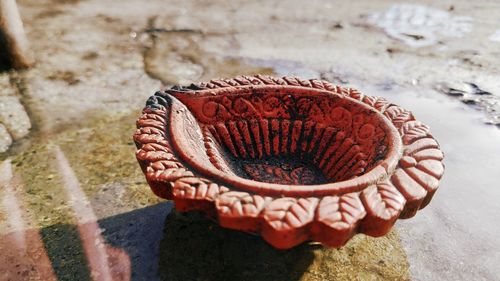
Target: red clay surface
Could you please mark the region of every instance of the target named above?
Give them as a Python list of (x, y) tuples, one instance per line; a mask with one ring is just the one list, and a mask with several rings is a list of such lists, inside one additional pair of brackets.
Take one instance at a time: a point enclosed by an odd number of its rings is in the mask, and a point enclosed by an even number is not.
[(173, 200), (178, 211), (201, 211), (224, 227), (261, 234), (265, 240), (277, 248), (287, 249), (312, 239), (330, 247), (342, 247), (356, 232), (378, 237), (387, 234), (397, 218), (410, 218), (429, 203), (444, 172), (443, 155), (427, 126), (416, 120), (412, 113), (381, 98), (366, 96), (354, 89), (340, 87), (324, 81), (293, 78), (277, 78), (257, 75), (212, 81), (184, 87), (175, 87), (152, 96), (137, 123), (138, 130), (133, 137), (138, 148), (137, 158), (153, 191), (160, 197)]

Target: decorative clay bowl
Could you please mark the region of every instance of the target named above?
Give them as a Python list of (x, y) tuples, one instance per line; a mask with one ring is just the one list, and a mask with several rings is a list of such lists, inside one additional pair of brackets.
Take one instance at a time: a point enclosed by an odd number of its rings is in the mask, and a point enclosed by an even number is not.
[(177, 86), (157, 93), (148, 100), (142, 116), (138, 120), (134, 139), (138, 149), (137, 158), (154, 193), (163, 198), (173, 199), (177, 211), (201, 211), (224, 227), (259, 234), (274, 247), (284, 249), (293, 247), (305, 241), (316, 241), (330, 247), (342, 247), (356, 232), (378, 237), (387, 234), (397, 218), (410, 218), (429, 203), (444, 172), (443, 155), (427, 126), (416, 120), (410, 112), (381, 98), (363, 95), (356, 90), (333, 85), (329, 82), (286, 77), (278, 78), (257, 75), (218, 80), (182, 87)]

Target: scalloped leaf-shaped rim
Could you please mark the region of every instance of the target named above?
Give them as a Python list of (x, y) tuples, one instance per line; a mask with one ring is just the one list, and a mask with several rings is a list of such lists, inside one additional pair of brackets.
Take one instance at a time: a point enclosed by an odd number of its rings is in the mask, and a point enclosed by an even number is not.
[(356, 233), (363, 233), (372, 236), (381, 236), (386, 234), (398, 218), (409, 218), (415, 215), (417, 211), (427, 205), (438, 188), (439, 181), (444, 173), (443, 154), (428, 127), (415, 119), (411, 112), (378, 97), (366, 96), (354, 89), (336, 86), (328, 82), (314, 79), (309, 80), (287, 77), (279, 78), (258, 75), (237, 77), (232, 79), (213, 80), (207, 83), (193, 84), (187, 87), (176, 87), (166, 91), (186, 92), (235, 87), (248, 87), (270, 85), (288, 87), (297, 87), (327, 91), (359, 102), (371, 107), (387, 118), (399, 133), (403, 147), (398, 163), (393, 171), (388, 171), (389, 175), (368, 186), (350, 193), (303, 196), (271, 196), (241, 189), (206, 178), (189, 169), (178, 156), (166, 133), (168, 129), (168, 116), (171, 105), (161, 91), (149, 99), (141, 117), (137, 121), (137, 130), (133, 137), (138, 149), (136, 155), (148, 182), (154, 193), (163, 198), (174, 200), (176, 209), (180, 211), (202, 211), (208, 216), (218, 221), (221, 226), (243, 231), (261, 234), (266, 241), (277, 248), (287, 249), (309, 240), (318, 241), (329, 247), (341, 247)]

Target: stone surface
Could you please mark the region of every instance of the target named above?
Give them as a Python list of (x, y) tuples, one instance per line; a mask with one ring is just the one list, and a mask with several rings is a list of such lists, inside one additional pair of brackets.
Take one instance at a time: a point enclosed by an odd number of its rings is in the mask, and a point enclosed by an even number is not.
[(20, 102), (19, 98), (14, 96), (7, 96), (5, 97), (0, 97), (0, 120), (8, 129), (10, 133), (14, 139), (19, 139), (27, 135), (31, 127), (31, 123), (29, 118), (23, 106)]
[[(427, 126), (417, 121), (410, 112), (381, 98), (366, 96), (354, 89), (337, 86), (325, 81), (285, 77), (281, 78), (257, 75), (218, 80), (182, 87), (177, 86), (151, 97), (137, 123), (138, 130), (133, 136), (138, 149), (136, 155), (150, 185), (158, 196), (174, 200), (176, 209), (182, 211), (201, 211), (214, 218), (224, 227), (261, 234), (265, 240), (277, 248), (287, 249), (309, 240), (318, 241), (329, 247), (341, 247), (357, 232), (380, 237), (388, 232), (398, 217), (409, 218), (429, 203), (444, 172), (443, 155)], [(313, 170), (303, 170), (304, 165)]]
[(0, 124), (0, 153), (3, 152), (7, 151), (7, 150), (10, 146), (12, 143), (12, 138), (11, 136), (3, 124)]
[(11, 83), (9, 73), (0, 73), (0, 152), (6, 152), (12, 143), (12, 140), (18, 140), (25, 136), (29, 133), (31, 126), (31, 122), (27, 113), (19, 97), (17, 87)]

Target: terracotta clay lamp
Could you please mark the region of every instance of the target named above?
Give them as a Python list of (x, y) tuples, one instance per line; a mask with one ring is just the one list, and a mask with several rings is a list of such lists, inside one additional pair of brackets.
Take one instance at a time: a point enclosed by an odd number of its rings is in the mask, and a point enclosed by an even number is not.
[(416, 120), (410, 112), (381, 98), (363, 95), (355, 89), (339, 87), (324, 81), (293, 78), (277, 78), (257, 75), (218, 80), (182, 87), (177, 86), (151, 96), (137, 124), (138, 129), (133, 138), (138, 148), (137, 158), (154, 193), (162, 198), (173, 199), (178, 211), (201, 211), (224, 227), (259, 234), (274, 247), (283, 249), (290, 248), (305, 241), (316, 241), (330, 247), (342, 247), (356, 232), (378, 237), (387, 234), (397, 218), (410, 218), (429, 203), (444, 172), (443, 155), (427, 126)]

